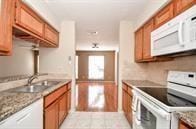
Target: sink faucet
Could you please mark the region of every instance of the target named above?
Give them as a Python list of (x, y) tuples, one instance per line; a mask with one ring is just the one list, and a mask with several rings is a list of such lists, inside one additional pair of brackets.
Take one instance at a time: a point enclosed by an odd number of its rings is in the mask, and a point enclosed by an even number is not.
[(38, 75), (31, 75), (33, 76), (29, 77), (27, 86), (28, 85), (29, 87), (31, 85), (33, 80), (36, 79), (38, 79)]

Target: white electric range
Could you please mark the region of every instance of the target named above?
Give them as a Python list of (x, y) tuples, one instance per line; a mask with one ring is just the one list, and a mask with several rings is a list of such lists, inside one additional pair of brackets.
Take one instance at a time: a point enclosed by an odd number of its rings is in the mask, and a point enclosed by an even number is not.
[(167, 82), (167, 87), (139, 87), (134, 89), (133, 92), (134, 95), (132, 109), (133, 107), (133, 129), (178, 129), (178, 119), (175, 117), (174, 112), (177, 111), (196, 111), (196, 73), (190, 72), (186, 72), (170, 71), (168, 75)]

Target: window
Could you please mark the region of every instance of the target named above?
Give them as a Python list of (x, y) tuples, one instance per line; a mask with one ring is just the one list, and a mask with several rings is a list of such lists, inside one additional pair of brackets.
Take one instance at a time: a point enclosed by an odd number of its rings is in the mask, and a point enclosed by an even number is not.
[(91, 79), (95, 79), (99, 80), (100, 79), (104, 79), (104, 56), (89, 56), (88, 63), (89, 64), (88, 67), (88, 78)]

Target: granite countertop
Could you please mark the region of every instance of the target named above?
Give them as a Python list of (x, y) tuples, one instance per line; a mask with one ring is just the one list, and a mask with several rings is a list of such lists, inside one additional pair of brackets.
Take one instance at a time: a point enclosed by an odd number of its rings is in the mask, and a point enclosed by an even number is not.
[(123, 80), (123, 83), (127, 84), (128, 86), (135, 87), (165, 87), (163, 85), (156, 83), (146, 80)]
[(176, 116), (187, 124), (194, 129), (196, 129), (196, 111), (187, 111), (183, 112), (175, 112), (175, 114)]
[[(67, 80), (62, 80), (61, 78), (61, 82), (56, 85), (50, 87), (46, 89), (42, 92), (38, 93), (30, 93), (14, 92), (10, 90), (5, 91), (1, 92), (0, 93), (0, 122), (17, 112), (21, 110), (34, 102), (40, 99), (49, 94), (55, 90), (66, 84), (70, 82), (72, 80), (65, 79)], [(57, 80), (56, 78), (55, 80)]]

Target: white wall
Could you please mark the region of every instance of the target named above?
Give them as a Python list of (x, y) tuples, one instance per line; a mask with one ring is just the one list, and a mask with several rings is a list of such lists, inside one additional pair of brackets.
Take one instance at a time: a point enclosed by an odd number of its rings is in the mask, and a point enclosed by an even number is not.
[[(40, 73), (50, 73), (61, 74), (65, 74), (66, 78), (72, 79), (72, 110), (75, 105), (74, 104), (75, 96), (74, 92), (75, 94), (75, 22), (73, 21), (66, 21), (62, 22), (60, 31), (59, 48), (41, 48), (40, 51)], [(71, 57), (71, 62), (70, 64), (69, 57)]]
[(28, 42), (22, 40), (16, 39), (14, 40), (13, 41), (13, 51), (12, 56), (0, 56), (0, 77), (11, 76), (17, 75), (21, 75), (25, 74), (32, 75), (34, 72), (34, 56), (32, 51), (31, 48), (27, 48), (19, 47), (18, 45), (19, 43), (28, 44)]
[(121, 21), (120, 24), (120, 34), (119, 32), (120, 37), (120, 41), (119, 56), (119, 79), (118, 100), (119, 104), (118, 106), (120, 112), (122, 109), (122, 80), (128, 80), (126, 79), (137, 80), (145, 80), (146, 78), (145, 70), (147, 66), (146, 64), (138, 64), (134, 62), (134, 27), (131, 21)]
[(41, 48), (40, 51), (40, 72), (43, 73), (53, 73), (66, 74), (70, 77), (72, 77), (72, 70), (73, 64), (69, 64), (69, 63), (68, 59), (70, 55), (72, 59), (72, 63), (74, 63), (75, 51), (75, 23), (72, 21), (66, 21), (61, 24), (61, 30), (59, 42), (59, 47), (57, 48)]
[(149, 0), (148, 4), (147, 4), (143, 10), (141, 10), (141, 14), (137, 16), (139, 17), (135, 18), (135, 21), (133, 21), (134, 23), (134, 30), (135, 30), (143, 24), (152, 16), (165, 5), (170, 1), (172, 0)]

